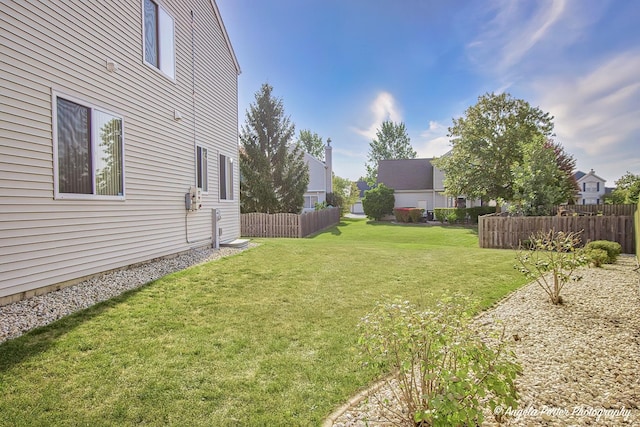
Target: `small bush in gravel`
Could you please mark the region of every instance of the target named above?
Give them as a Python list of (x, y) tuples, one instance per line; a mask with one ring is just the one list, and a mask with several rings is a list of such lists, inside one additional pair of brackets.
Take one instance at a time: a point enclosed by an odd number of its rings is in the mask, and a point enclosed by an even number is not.
[(529, 248), (520, 248), (517, 255), (518, 265), (513, 266), (518, 269), (528, 278), (537, 282), (549, 296), (552, 304), (562, 304), (561, 290), (570, 281), (580, 281), (580, 276), (574, 275), (575, 270), (581, 266), (586, 265), (589, 261), (580, 247), (581, 243), (580, 232), (556, 232), (552, 229), (546, 232), (532, 233), (529, 239)]
[(588, 243), (585, 247), (586, 250), (597, 249), (603, 250), (607, 252), (608, 259), (606, 263), (611, 264), (616, 262), (617, 256), (621, 254), (622, 248), (619, 243), (605, 240), (596, 240)]
[(595, 267), (600, 267), (604, 264), (609, 263), (609, 257), (607, 252), (604, 249), (593, 248), (589, 249), (585, 249), (585, 256), (587, 257), (589, 264)]
[(469, 301), (465, 297), (457, 296), (438, 303), (434, 310), (421, 310), (408, 302), (378, 303), (373, 311), (361, 320), (359, 342), (365, 364), (374, 364), (396, 374), (400, 389), (399, 400), (403, 406), (402, 423), (417, 426), (472, 426), (481, 425), (484, 419), (483, 408), (490, 407), (492, 411), (498, 406), (515, 407), (517, 397), (514, 381), (520, 370), (513, 352), (508, 350), (504, 334), (482, 337), (470, 327), (471, 314)]

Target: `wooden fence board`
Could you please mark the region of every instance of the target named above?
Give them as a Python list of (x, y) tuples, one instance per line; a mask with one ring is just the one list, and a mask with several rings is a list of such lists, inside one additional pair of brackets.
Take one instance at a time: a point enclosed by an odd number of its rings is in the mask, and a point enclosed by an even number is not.
[(479, 217), (478, 228), (479, 243), (481, 248), (496, 248), (513, 249), (518, 248), (522, 241), (529, 239), (530, 235), (536, 232), (551, 230), (569, 232), (577, 232), (582, 231), (582, 239), (583, 243), (596, 240), (608, 240), (620, 243), (623, 253), (635, 253), (634, 216), (558, 216), (536, 217), (506, 217), (489, 215)]
[(584, 214), (600, 214), (606, 216), (633, 216), (637, 209), (637, 205), (633, 204), (614, 205), (604, 204), (599, 204), (595, 205), (563, 205), (553, 206), (551, 214), (556, 215), (559, 209), (567, 210), (571, 213)]
[(340, 208), (328, 208), (322, 210), (305, 213), (300, 215), (287, 213), (270, 214), (258, 213), (253, 213), (241, 214), (241, 235), (245, 237), (270, 237), (299, 238), (308, 236), (322, 229), (340, 222)]

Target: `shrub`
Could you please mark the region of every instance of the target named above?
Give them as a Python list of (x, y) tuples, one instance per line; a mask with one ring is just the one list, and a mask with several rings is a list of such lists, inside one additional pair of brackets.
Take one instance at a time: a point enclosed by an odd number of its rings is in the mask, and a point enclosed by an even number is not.
[(449, 219), (449, 217), (453, 218), (452, 213), (455, 214), (455, 220), (450, 222), (460, 221), (461, 222), (467, 219), (473, 223), (477, 223), (478, 219), (478, 216), (491, 213), (495, 213), (496, 207), (481, 206), (480, 207), (464, 208), (438, 208), (434, 209), (434, 216), (436, 220), (443, 222)]
[(607, 252), (607, 256), (608, 258), (606, 263), (610, 264), (615, 262), (618, 256), (622, 253), (622, 248), (620, 244), (616, 242), (609, 241), (603, 240), (596, 240), (588, 243), (585, 247), (585, 249), (601, 249)]
[(339, 193), (338, 193), (331, 192), (326, 194), (326, 203), (328, 206), (337, 207), (343, 207), (344, 202), (343, 200), (343, 196)]
[(447, 222), (450, 224), (455, 224), (458, 220), (458, 215), (455, 213), (457, 212), (450, 212), (446, 217)]
[(513, 353), (507, 349), (503, 333), (481, 336), (469, 326), (471, 317), (468, 300), (461, 296), (438, 303), (435, 310), (429, 311), (421, 310), (408, 302), (378, 303), (373, 311), (362, 319), (359, 326), (361, 333), (359, 339), (363, 361), (396, 373), (400, 388), (399, 399), (403, 407), (402, 418), (407, 425), (426, 426), (479, 425), (483, 424), (483, 408), (489, 406), (492, 411), (499, 406), (515, 407), (517, 396), (514, 381), (520, 370)]
[(478, 207), (466, 208), (466, 212), (469, 216), (472, 223), (478, 223), (478, 217), (484, 215), (491, 214), (496, 212), (496, 206), (480, 206)]
[(424, 209), (418, 208), (410, 208), (409, 213), (410, 221), (416, 223), (421, 222), (424, 211)]
[(609, 263), (609, 258), (608, 253), (604, 249), (594, 248), (585, 248), (585, 255), (592, 266), (596, 267), (600, 267), (604, 264)]
[(316, 210), (316, 211), (325, 209), (328, 207), (326, 202), (324, 201), (320, 202), (316, 202), (314, 206), (314, 210)]
[(412, 222), (417, 223), (421, 221), (422, 215), (425, 209), (415, 208), (395, 208), (393, 211), (397, 222), (401, 222), (405, 223)]
[(438, 208), (434, 209), (434, 216), (436, 220), (442, 222), (440, 223), (444, 223), (447, 217), (447, 210), (445, 209)]
[(409, 208), (397, 208), (393, 210), (393, 213), (395, 217), (397, 222), (402, 222), (404, 223), (409, 222)]
[(580, 246), (581, 242), (580, 233), (571, 232), (567, 233), (551, 230), (547, 232), (538, 232), (531, 235), (529, 239), (529, 250), (521, 247), (516, 257), (520, 264), (513, 266), (522, 272), (528, 278), (536, 281), (545, 291), (553, 304), (562, 304), (561, 290), (570, 280), (577, 281), (581, 278), (572, 274), (577, 268), (589, 262)]
[(367, 190), (362, 201), (364, 213), (367, 217), (374, 220), (380, 220), (384, 215), (392, 214), (395, 202), (394, 191), (392, 188), (387, 187), (383, 184), (380, 184), (374, 188)]

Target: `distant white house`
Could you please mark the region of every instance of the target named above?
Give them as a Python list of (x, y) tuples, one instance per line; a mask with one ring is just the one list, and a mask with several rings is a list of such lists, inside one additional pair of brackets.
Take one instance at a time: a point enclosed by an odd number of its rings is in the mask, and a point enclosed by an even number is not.
[(215, 0), (104, 0), (97, 1), (1, 1), (0, 8), (2, 51), (0, 137), (0, 304), (61, 288), (98, 273), (218, 243), (230, 243), (240, 236), (238, 146), (238, 76), (240, 69)]
[(306, 191), (304, 195), (304, 201), (303, 212), (307, 212), (315, 210), (316, 203), (321, 203), (326, 201), (326, 195), (332, 192), (332, 148), (329, 142), (325, 147), (325, 160), (324, 162), (304, 151), (304, 160), (309, 169), (309, 183)]
[(576, 204), (583, 205), (603, 204), (606, 191), (605, 185), (606, 180), (596, 175), (592, 168), (587, 174), (581, 171), (574, 172), (574, 176), (579, 187), (579, 192), (577, 196)]

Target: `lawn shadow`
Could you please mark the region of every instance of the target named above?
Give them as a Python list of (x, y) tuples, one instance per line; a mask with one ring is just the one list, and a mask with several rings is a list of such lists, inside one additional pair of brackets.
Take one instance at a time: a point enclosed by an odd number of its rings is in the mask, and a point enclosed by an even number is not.
[(329, 234), (333, 235), (338, 236), (342, 234), (342, 229), (351, 225), (356, 222), (363, 221), (362, 219), (358, 219), (342, 217), (339, 223), (319, 231), (306, 237), (312, 239), (322, 235)]
[(473, 234), (477, 236), (478, 234), (478, 224), (458, 224), (454, 225), (444, 224), (434, 222), (424, 223), (400, 223), (392, 221), (383, 221), (367, 220), (367, 225), (379, 227), (414, 227), (418, 228), (425, 227), (438, 227), (444, 229), (448, 229), (467, 230)]
[(0, 344), (0, 373), (8, 371), (13, 367), (37, 355), (46, 351), (60, 338), (77, 327), (126, 301), (147, 286), (155, 282), (155, 280), (134, 289), (129, 290), (119, 295), (63, 317), (47, 325), (36, 328), (16, 338), (10, 339)]

